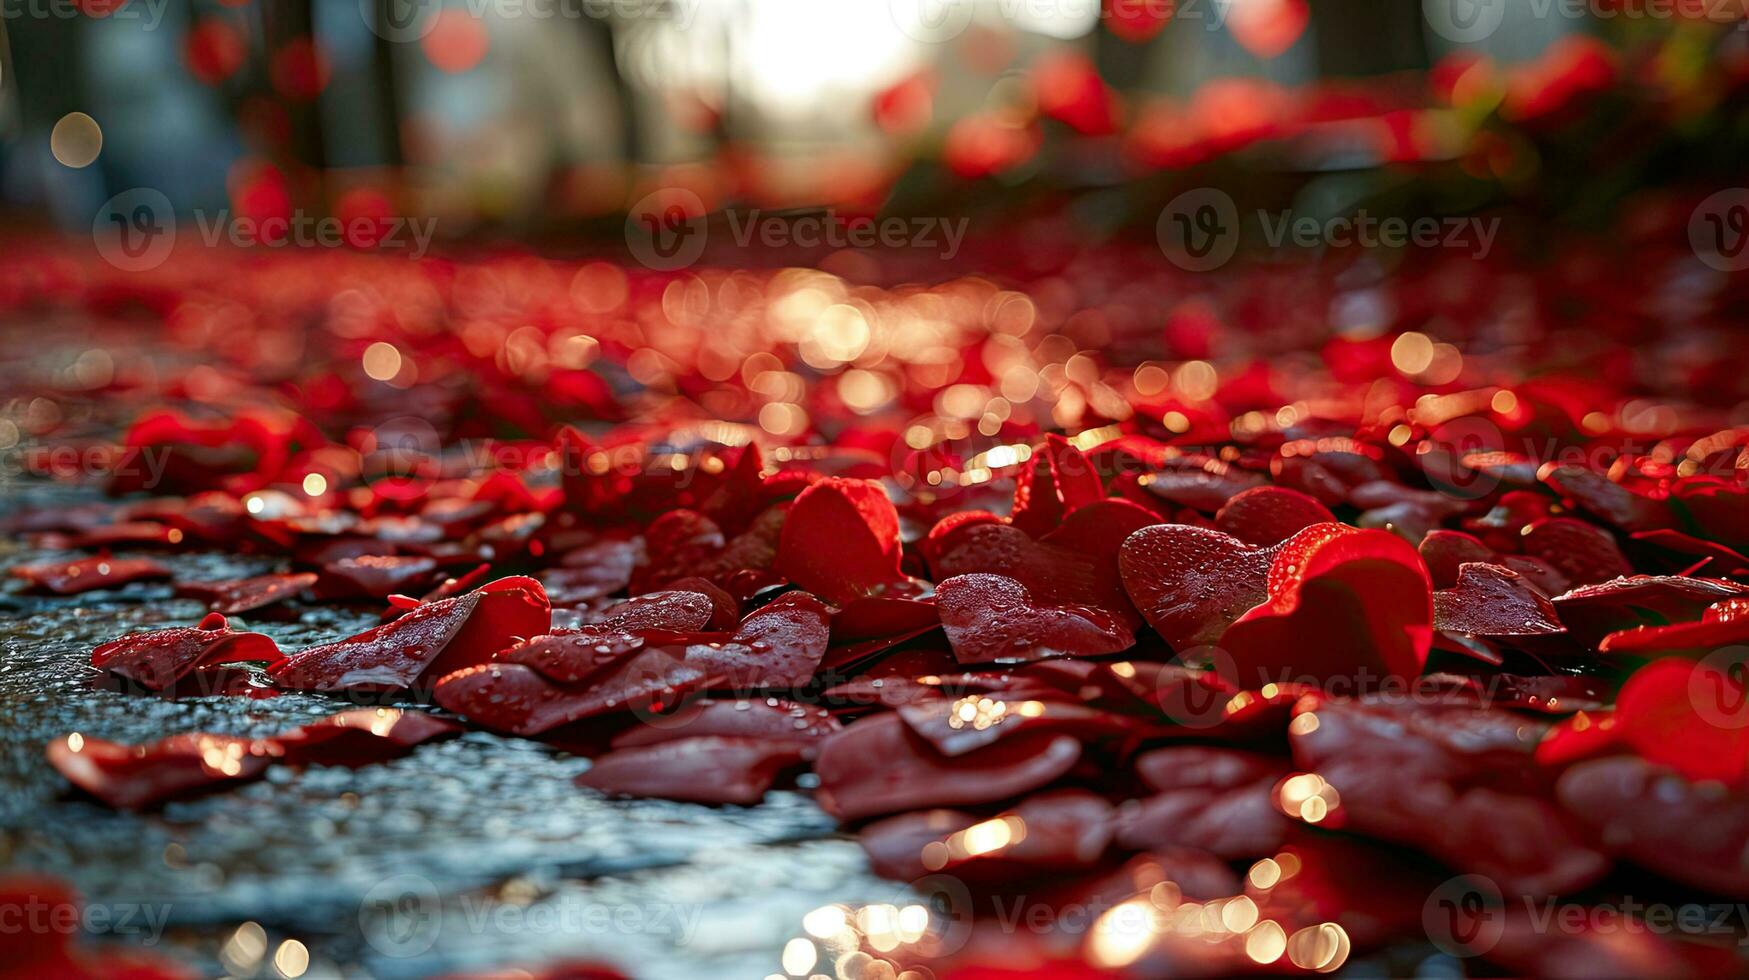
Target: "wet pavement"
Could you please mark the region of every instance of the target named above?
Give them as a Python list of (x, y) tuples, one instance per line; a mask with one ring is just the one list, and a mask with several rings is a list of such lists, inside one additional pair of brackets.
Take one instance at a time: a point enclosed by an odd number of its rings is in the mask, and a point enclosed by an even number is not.
[[(89, 655), (94, 646), (128, 632), (198, 622), (204, 609), (160, 583), (60, 599), (23, 596), (9, 583), (0, 597), (0, 853), (13, 868), (68, 878), (86, 898), (94, 940), (156, 946), (204, 975), (275, 976), (274, 958), (288, 939), (309, 949), (308, 976), (414, 977), (449, 971), (595, 958), (647, 979), (761, 977), (777, 970), (780, 952), (808, 910), (832, 902), (892, 901), (900, 887), (869, 875), (861, 851), (803, 793), (778, 791), (757, 808), (717, 808), (652, 800), (610, 800), (570, 783), (589, 763), (541, 745), (477, 732), (419, 749), (406, 758), (357, 770), (273, 768), (265, 781), (137, 816), (74, 797), (41, 755), (46, 742), (72, 732), (137, 744), (187, 730), (262, 737), (327, 715), (347, 705), (315, 694), (163, 700), (94, 687)], [(290, 620), (233, 616), (236, 627), (267, 633), (287, 651), (353, 633), (376, 621), (376, 610), (319, 608)], [(184, 579), (220, 578), (272, 571), (270, 562), (225, 554), (152, 554)], [(66, 491), (0, 486), (0, 508), (84, 499)], [(0, 574), (16, 563), (75, 556), (0, 542)]]

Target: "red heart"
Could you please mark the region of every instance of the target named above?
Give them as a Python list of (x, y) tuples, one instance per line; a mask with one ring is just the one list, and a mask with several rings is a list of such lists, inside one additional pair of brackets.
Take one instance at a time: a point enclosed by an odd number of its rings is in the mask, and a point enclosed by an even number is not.
[(1088, 458), (1060, 435), (1050, 434), (1043, 445), (1028, 460), (1017, 481), (1010, 516), (1011, 524), (1034, 538), (1042, 537), (1061, 524), (1064, 518), (1079, 508), (1105, 498), (1104, 483)]
[(1248, 544), (1260, 546), (1275, 545), (1313, 524), (1333, 522), (1337, 519), (1325, 505), (1312, 497), (1299, 491), (1277, 486), (1260, 486), (1243, 491), (1230, 498), (1216, 514), (1215, 525), (1217, 529)]
[(1060, 656), (1088, 656), (1120, 652), (1134, 645), (1135, 635), (1122, 617), (1086, 605), (1051, 605), (1039, 602), (1019, 581), (1000, 575), (975, 573), (948, 578), (937, 586), (936, 603), (943, 627), (959, 661), (966, 664), (1027, 661)]
[(1177, 652), (1215, 642), (1240, 616), (1269, 597), (1267, 585), (1270, 566), (1280, 546), (1256, 547), (1217, 530), (1179, 524), (1144, 526), (1125, 541), (1118, 557), (1123, 586), (1133, 603), (1154, 630)]
[(911, 731), (896, 714), (887, 713), (857, 722), (824, 742), (814, 765), (821, 783), (816, 798), (826, 812), (845, 822), (878, 815), (926, 807), (982, 804), (1008, 799), (1044, 786), (1070, 771), (1081, 757), (1080, 744), (1072, 737), (1043, 732), (1022, 734), (950, 760)]
[(841, 606), (867, 596), (913, 591), (913, 584), (901, 569), (901, 550), (897, 512), (879, 484), (869, 481), (833, 477), (821, 480), (801, 492), (789, 508), (779, 540), (775, 569), (801, 587)]
[(1102, 627), (1111, 622), (1132, 629), (1139, 621), (1119, 578), (1117, 554), (1127, 536), (1155, 521), (1154, 516), (1139, 506), (1120, 500), (1105, 500), (1079, 508), (1056, 529), (1036, 541), (1012, 526), (989, 523), (972, 523), (959, 526), (936, 541), (939, 557), (931, 568), (938, 580), (974, 573), (989, 573), (1006, 577), (1020, 584), (1037, 604), (1065, 608), (1080, 607), (1097, 616)]
[(660, 649), (644, 649), (608, 662), (598, 673), (583, 675), (571, 683), (543, 675), (540, 668), (514, 661), (481, 665), (448, 674), (437, 682), (432, 698), (438, 705), (494, 730), (525, 736), (541, 735), (573, 722), (605, 714), (631, 711), (658, 712), (686, 698), (709, 680), (701, 670), (686, 664)]
[(1236, 662), (1244, 687), (1254, 675), (1260, 684), (1285, 679), (1269, 675), (1285, 672), (1304, 682), (1315, 683), (1326, 678), (1363, 676), (1408, 678), (1419, 675), (1431, 645), (1433, 610), (1431, 583), (1417, 552), (1403, 538), (1388, 532), (1327, 524), (1310, 527), (1282, 544), (1268, 570), (1268, 599), (1245, 613), (1221, 634), (1220, 645)]

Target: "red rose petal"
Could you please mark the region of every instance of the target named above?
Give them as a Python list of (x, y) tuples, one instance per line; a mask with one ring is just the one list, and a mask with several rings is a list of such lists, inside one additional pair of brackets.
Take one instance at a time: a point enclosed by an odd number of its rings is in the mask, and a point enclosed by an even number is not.
[(284, 659), (273, 640), (262, 634), (231, 630), (223, 615), (213, 612), (194, 627), (184, 627), (132, 634), (95, 648), (91, 660), (92, 666), (123, 678), (152, 691), (169, 691), (197, 668), (224, 663), (251, 661), (268, 663), (270, 669)]
[(598, 620), (587, 625), (585, 630), (622, 631), (657, 630), (683, 633), (712, 631), (722, 617), (719, 598), (733, 605), (733, 600), (713, 586), (709, 586), (718, 596), (692, 589), (684, 590), (678, 589), (650, 592), (620, 602), (601, 611)]
[(572, 551), (565, 556), (560, 567), (543, 572), (539, 577), (554, 606), (579, 605), (623, 591), (631, 581), (638, 551), (630, 541), (609, 540)]
[(1462, 564), (1455, 587), (1434, 593), (1434, 622), (1437, 629), (1478, 636), (1494, 638), (1547, 636), (1566, 632), (1550, 600), (1516, 572), (1499, 565), (1476, 563)]
[(826, 478), (802, 491), (787, 511), (779, 541), (775, 569), (801, 587), (841, 606), (868, 596), (908, 590), (911, 582), (900, 569), (901, 554), (897, 513), (880, 484), (865, 480)]
[(1697, 558), (1707, 562), (1699, 569), (1713, 576), (1740, 576), (1749, 573), (1749, 557), (1732, 548), (1670, 529), (1661, 529), (1634, 533), (1630, 537), (1635, 541), (1651, 545), (1679, 556), (1679, 568), (1693, 567)]
[(1118, 559), (1125, 591), (1151, 627), (1176, 651), (1215, 642), (1236, 619), (1268, 598), (1268, 570), (1278, 547), (1255, 547), (1220, 531), (1186, 525), (1157, 525), (1141, 529), (1125, 541)]
[(496, 663), (467, 668), (444, 676), (435, 684), (433, 702), (474, 722), (494, 730), (522, 736), (542, 735), (569, 723), (610, 713), (637, 711), (655, 714), (682, 700), (708, 679), (702, 672), (657, 649), (646, 649), (573, 686), (546, 678), (533, 667), (519, 663)]
[(1070, 789), (1045, 792), (1028, 797), (1011, 810), (985, 821), (959, 811), (938, 809), (913, 812), (871, 823), (857, 837), (877, 875), (903, 881), (914, 880), (929, 874), (944, 873), (964, 881), (1008, 884), (1021, 877), (1046, 872), (1056, 874), (1097, 866), (1112, 840), (1112, 807), (1107, 801), (1087, 791)]
[(1655, 626), (1698, 620), (1713, 604), (1749, 594), (1749, 588), (1722, 580), (1677, 576), (1654, 576), (1636, 575), (1576, 588), (1551, 600), (1562, 623), (1582, 642), (1598, 643), (1608, 634), (1647, 625)]
[(16, 566), (10, 571), (13, 577), (23, 579), (32, 590), (62, 595), (70, 595), (103, 589), (119, 588), (134, 582), (170, 579), (174, 573), (151, 559), (134, 559), (103, 557), (90, 557), (61, 562), (31, 564)]
[(1431, 645), (1432, 593), (1427, 571), (1412, 545), (1390, 532), (1327, 524), (1310, 527), (1283, 544), (1270, 565), (1268, 577), (1269, 600), (1246, 612), (1223, 633), (1219, 644), (1233, 657), (1244, 685), (1255, 675), (1263, 683), (1286, 671), (1302, 680), (1362, 676), (1413, 677), (1420, 673)]
[(1641, 531), (1673, 526), (1674, 520), (1668, 501), (1638, 494), (1594, 471), (1577, 466), (1548, 464), (1539, 475), (1542, 481), (1562, 495), (1571, 499), (1582, 509), (1624, 531)]
[(793, 742), (803, 746), (804, 757), (811, 758), (818, 742), (843, 728), (828, 709), (773, 698), (726, 700), (700, 698), (689, 702), (671, 715), (641, 719), (647, 723), (634, 725), (614, 737), (611, 744), (613, 749), (650, 745), (682, 738), (714, 736)]
[(944, 698), (913, 702), (899, 707), (897, 713), (911, 729), (944, 756), (961, 756), (1022, 732), (1041, 731), (1065, 732), (1084, 739), (1115, 736), (1134, 730), (1135, 724), (1117, 715), (1076, 704), (1012, 698), (995, 691), (986, 695), (970, 694), (951, 700)]
[(364, 555), (358, 557), (341, 559), (324, 566), (315, 590), (317, 597), (325, 600), (348, 599), (364, 599), (381, 600), (391, 594), (423, 591), (436, 574), (439, 564), (434, 558), (414, 556)]
[(660, 798), (689, 802), (751, 806), (757, 804), (782, 773), (802, 764), (802, 751), (794, 742), (732, 737), (705, 736), (616, 750), (593, 761), (591, 769), (576, 778), (576, 784), (611, 794)]
[(1700, 622), (1685, 622), (1662, 626), (1640, 626), (1608, 634), (1599, 644), (1600, 652), (1649, 658), (1657, 655), (1686, 654), (1704, 657), (1723, 647), (1749, 643), (1749, 599), (1730, 599), (1709, 606)]
[(1011, 798), (1038, 788), (1066, 774), (1082, 756), (1076, 739), (1046, 732), (1022, 734), (950, 760), (913, 733), (897, 715), (887, 714), (857, 722), (824, 742), (814, 765), (821, 783), (816, 798), (825, 811), (844, 822), (878, 815), (927, 807), (983, 804)]
[(1004, 576), (1019, 583), (1038, 605), (1066, 608), (1084, 607), (1102, 624), (1116, 623), (1132, 629), (1140, 621), (1124, 590), (1116, 559), (1127, 536), (1153, 523), (1155, 517), (1128, 501), (1106, 500), (1081, 507), (1066, 518), (1058, 528), (1036, 541), (1012, 526), (993, 524), (964, 525), (939, 542), (939, 560), (931, 569), (940, 581), (977, 572)]
[(1526, 529), (1521, 545), (1525, 554), (1545, 561), (1576, 585), (1588, 585), (1631, 574), (1633, 570), (1609, 532), (1595, 525), (1571, 518), (1540, 519)]
[(1030, 457), (1017, 481), (1010, 518), (1012, 525), (1037, 539), (1059, 526), (1064, 518), (1077, 509), (1103, 499), (1105, 495), (1103, 481), (1086, 456), (1060, 435), (1050, 434), (1042, 447)]
[(1457, 584), (1461, 566), (1466, 563), (1500, 563), (1494, 550), (1472, 535), (1463, 532), (1447, 530), (1435, 530), (1426, 535), (1420, 543), (1418, 551), (1429, 570), (1430, 576), (1437, 589), (1448, 589)]
[(748, 615), (734, 635), (723, 642), (692, 643), (685, 648), (684, 660), (737, 692), (761, 689), (795, 689), (811, 682), (826, 652), (830, 636), (830, 610), (816, 598), (803, 592), (788, 592)]
[(1650, 762), (1668, 766), (1690, 780), (1716, 780), (1732, 786), (1749, 784), (1749, 704), (1749, 691), (1731, 669), (1733, 663), (1719, 664), (1673, 657), (1657, 660), (1636, 671), (1621, 688), (1612, 720), (1615, 738)]
[(936, 603), (945, 631), (959, 661), (966, 664), (1023, 661), (1062, 656), (1087, 656), (1120, 652), (1134, 644), (1134, 635), (1123, 619), (1098, 609), (1078, 605), (1056, 606), (1038, 602), (1022, 584), (1002, 575), (970, 574), (946, 579), (937, 586)]
[(342, 712), (267, 740), (279, 760), (292, 765), (342, 766), (355, 768), (404, 756), (421, 744), (461, 734), (462, 726), (426, 713), (389, 708), (364, 708)]
[(1215, 525), (1218, 530), (1248, 544), (1262, 546), (1278, 544), (1307, 527), (1337, 520), (1328, 508), (1311, 496), (1289, 488), (1274, 486), (1260, 486), (1235, 494), (1216, 514)]
[(1136, 768), (1156, 794), (1127, 804), (1119, 811), (1117, 838), (1122, 847), (1148, 849), (1170, 845), (1194, 847), (1228, 860), (1265, 856), (1280, 848), (1290, 829), (1290, 822), (1274, 805), (1274, 786), (1288, 771), (1282, 763), (1269, 757), (1235, 750), (1195, 747), (1156, 749), (1137, 758)]
[(1556, 787), (1557, 796), (1569, 812), (1592, 826), (1597, 835), (1614, 852), (1674, 880), (1735, 898), (1749, 897), (1749, 872), (1741, 858), (1749, 844), (1749, 801), (1741, 792), (1721, 793), (1689, 781), (1674, 772), (1637, 757), (1625, 756), (1580, 763), (1565, 771)]
[(520, 638), (545, 634), (550, 622), (550, 608), (539, 582), (523, 577), (510, 577), (494, 581), (466, 595), (427, 604), (395, 620), (349, 638), (303, 650), (286, 658), (273, 672), (274, 682), (282, 687), (304, 690), (388, 691), (420, 687), (458, 669), (483, 663)]
[(147, 809), (170, 800), (259, 778), (271, 762), (262, 744), (246, 739), (197, 733), (174, 735), (145, 746), (132, 746), (74, 734), (50, 743), (46, 751), (48, 761), (75, 786), (113, 808), (133, 810)]
[(314, 585), (319, 577), (314, 573), (274, 573), (248, 578), (209, 582), (195, 582), (177, 583), (176, 595), (204, 601), (211, 611), (226, 615), (234, 615), (259, 609), (288, 600)]
[(1313, 697), (1302, 700), (1290, 730), (1295, 765), (1335, 792), (1324, 821), (1378, 838), (1415, 846), (1463, 871), (1485, 875), (1513, 894), (1547, 895), (1578, 889), (1604, 875), (1609, 861), (1590, 846), (1572, 821), (1545, 798), (1532, 758), (1536, 734), (1520, 716), (1508, 711), (1375, 699), (1345, 701)]
[(1706, 539), (1733, 550), (1749, 548), (1749, 490), (1735, 483), (1708, 477), (1698, 477), (1677, 482), (1672, 492), (1690, 521)]

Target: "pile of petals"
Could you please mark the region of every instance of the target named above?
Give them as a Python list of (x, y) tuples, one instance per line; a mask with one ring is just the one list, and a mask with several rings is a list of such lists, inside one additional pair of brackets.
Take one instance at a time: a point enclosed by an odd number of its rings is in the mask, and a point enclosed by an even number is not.
[[(1169, 360), (1148, 360), (1123, 262), (1026, 293), (975, 281), (929, 290), (853, 286), (819, 271), (665, 276), (480, 262), (445, 286), (395, 279), (408, 310), (447, 311), (455, 331), (409, 329), (370, 293), (322, 293), (328, 334), (309, 341), (352, 372), (285, 380), (284, 367), (226, 347), (226, 372), (190, 383), (130, 376), (144, 402), (225, 402), (225, 411), (142, 408), (116, 443), (77, 444), (119, 499), (7, 517), (11, 535), (83, 556), (13, 568), (20, 592), (196, 601), (208, 618), (106, 642), (90, 656), (95, 679), (135, 697), (237, 697), (298, 690), (373, 705), (270, 739), (193, 732), (134, 747), (72, 733), (48, 746), (49, 760), (84, 794), (129, 810), (245, 782), (274, 765), (354, 765), (391, 757), (465, 726), (590, 757), (578, 791), (753, 807), (775, 787), (807, 791), (915, 899), (817, 917), (821, 955), (1080, 975), (1326, 971), (1403, 942), (1433, 945), (1507, 973), (1712, 972), (1719, 948), (1678, 932), (1596, 928), (1622, 899), (1749, 898), (1749, 432), (1710, 397), (1743, 398), (1740, 379), (1704, 354), (1725, 328), (1703, 317), (1683, 342), (1616, 356), (1642, 323), (1602, 316), (1616, 285), (1578, 261), (1535, 285), (1489, 267), (1436, 266), (1366, 290), (1295, 278), (1345, 321), (1395, 326), (1330, 334), (1294, 319), (1304, 297), (1263, 271), (1169, 312)], [(1596, 345), (1553, 327), (1502, 346), (1475, 298), (1507, 283), (1561, 310), (1592, 296)], [(320, 605), (367, 613), (370, 628), (294, 651), (235, 623), (295, 616)], [(278, 570), (232, 581), (179, 581), (160, 555), (204, 549), (250, 554)], [(724, 341), (762, 347), (729, 365), (670, 330), (726, 302)], [(208, 313), (163, 298), (175, 338), (220, 336)], [(1724, 279), (1692, 302), (1716, 314), (1749, 293)], [(1015, 932), (987, 912), (1017, 900), (1044, 925)], [(1095, 320), (1061, 315), (1070, 288), (1106, 303)], [(568, 314), (524, 310), (563, 280)], [(1586, 927), (1549, 931), (1539, 910), (1565, 907)], [(1440, 929), (1422, 910), (1445, 901), (1469, 920)], [(1647, 365), (1688, 372), (1653, 389)], [(37, 470), (63, 475), (46, 436)], [(1449, 321), (1451, 342), (1406, 327)], [(288, 281), (323, 290), (315, 268)], [(113, 406), (142, 400), (121, 381)]]

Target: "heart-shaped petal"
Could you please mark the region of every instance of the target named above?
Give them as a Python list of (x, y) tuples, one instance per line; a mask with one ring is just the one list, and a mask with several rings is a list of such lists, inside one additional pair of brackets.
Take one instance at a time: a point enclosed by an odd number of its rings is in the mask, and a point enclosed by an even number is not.
[(964, 664), (1026, 661), (1065, 656), (1089, 656), (1120, 652), (1129, 648), (1136, 640), (1126, 621), (1100, 609), (1079, 605), (1049, 605), (1038, 601), (1023, 585), (1003, 575), (969, 574), (948, 578), (937, 586), (936, 604), (945, 631), (958, 659)]
[(806, 686), (813, 678), (826, 652), (830, 637), (830, 610), (816, 598), (803, 592), (787, 592), (747, 616), (731, 638), (689, 644), (684, 651), (685, 662), (716, 678), (715, 682), (737, 692), (764, 689), (792, 689)]
[(1279, 679), (1283, 671), (1307, 684), (1338, 677), (1409, 678), (1419, 675), (1431, 645), (1432, 592), (1427, 570), (1413, 547), (1396, 534), (1323, 523), (1306, 529), (1284, 543), (1270, 564), (1267, 585), (1269, 599), (1246, 612), (1221, 635), (1220, 645), (1234, 660), (1244, 687)]
[(1067, 515), (1079, 508), (1103, 499), (1105, 495), (1103, 482), (1091, 462), (1062, 436), (1052, 434), (1047, 436), (1045, 444), (1029, 458), (1017, 481), (1010, 518), (1012, 524), (1032, 537), (1040, 537), (1055, 529)]
[(1434, 622), (1438, 629), (1477, 636), (1494, 638), (1546, 636), (1565, 632), (1549, 599), (1516, 572), (1500, 565), (1479, 563), (1462, 564), (1455, 587), (1434, 593)]
[(1279, 486), (1259, 486), (1240, 492), (1227, 501), (1216, 514), (1215, 525), (1218, 530), (1251, 545), (1266, 546), (1281, 543), (1308, 526), (1337, 520), (1327, 507), (1316, 499), (1299, 491)]
[(1279, 546), (1255, 547), (1220, 531), (1187, 525), (1157, 525), (1137, 530), (1123, 545), (1118, 559), (1125, 591), (1151, 627), (1176, 651), (1213, 643), (1243, 614), (1268, 598), (1268, 571)]
[(432, 696), (436, 704), (493, 730), (524, 736), (542, 735), (570, 723), (611, 713), (634, 712), (657, 714), (684, 700), (708, 680), (704, 673), (658, 649), (646, 649), (618, 663), (601, 674), (574, 685), (562, 684), (542, 675), (533, 667), (519, 663), (496, 663), (458, 670), (438, 680)]
[(902, 572), (899, 528), (896, 510), (880, 485), (868, 480), (826, 478), (802, 491), (790, 506), (779, 539), (775, 569), (801, 587), (841, 606), (863, 597), (910, 591), (910, 579)]
[(816, 798), (826, 812), (845, 822), (896, 812), (938, 806), (960, 806), (997, 802), (1040, 788), (1067, 773), (1081, 759), (1080, 745), (1074, 738), (1047, 732), (1021, 734), (962, 756), (947, 758), (911, 731), (897, 715), (889, 713), (857, 722), (824, 742), (814, 765), (821, 783)]

